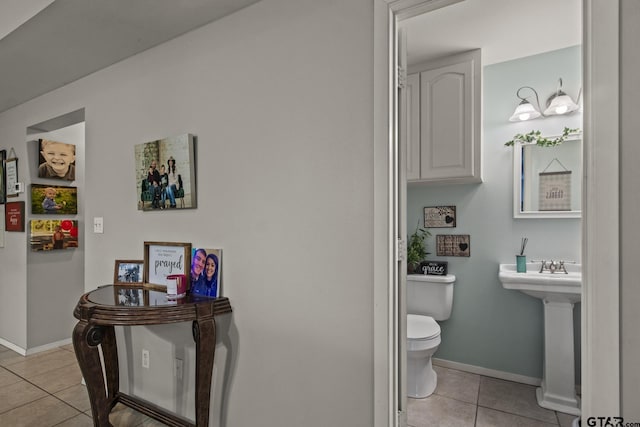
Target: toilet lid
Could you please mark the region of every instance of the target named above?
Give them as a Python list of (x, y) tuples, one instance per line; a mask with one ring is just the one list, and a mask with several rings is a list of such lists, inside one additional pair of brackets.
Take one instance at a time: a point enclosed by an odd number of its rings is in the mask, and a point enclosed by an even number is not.
[(439, 325), (432, 317), (420, 315), (415, 315), (409, 314), (407, 317), (407, 335), (408, 339), (430, 339), (440, 335), (441, 330)]

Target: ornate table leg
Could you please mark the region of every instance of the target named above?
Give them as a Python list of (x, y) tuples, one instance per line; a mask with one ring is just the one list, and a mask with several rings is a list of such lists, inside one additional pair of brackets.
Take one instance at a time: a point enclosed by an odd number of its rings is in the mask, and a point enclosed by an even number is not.
[(94, 425), (99, 427), (108, 426), (112, 426), (109, 422), (110, 400), (105, 391), (105, 386), (100, 358), (98, 350), (98, 346), (103, 340), (105, 333), (105, 328), (100, 326), (91, 325), (87, 322), (81, 319), (75, 327), (73, 333), (73, 343), (75, 352), (81, 371), (86, 383), (92, 410)]
[[(215, 322), (213, 316), (205, 319), (201, 319), (193, 321), (192, 330), (196, 346), (196, 393), (195, 400), (196, 426), (205, 427), (209, 425), (209, 416), (211, 389), (212, 371), (214, 359), (216, 332)], [(209, 352), (204, 350), (210, 349)]]

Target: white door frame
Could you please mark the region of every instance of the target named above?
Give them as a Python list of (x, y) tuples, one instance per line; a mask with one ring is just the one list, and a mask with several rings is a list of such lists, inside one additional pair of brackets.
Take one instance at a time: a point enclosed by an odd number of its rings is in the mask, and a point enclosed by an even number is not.
[[(583, 0), (584, 139), (582, 260), (584, 265), (581, 321), (582, 361), (582, 416), (620, 416), (619, 267), (619, 110), (619, 0)], [(395, 66), (396, 21), (454, 3), (460, 0), (374, 0), (374, 213), (374, 332), (374, 427), (393, 426), (402, 427), (403, 421), (398, 415), (397, 376), (397, 358), (406, 357), (397, 353), (397, 316), (407, 314), (398, 312), (398, 301), (394, 300), (397, 279), (394, 275), (396, 248), (394, 216), (395, 182), (395, 129), (393, 105), (396, 76)]]

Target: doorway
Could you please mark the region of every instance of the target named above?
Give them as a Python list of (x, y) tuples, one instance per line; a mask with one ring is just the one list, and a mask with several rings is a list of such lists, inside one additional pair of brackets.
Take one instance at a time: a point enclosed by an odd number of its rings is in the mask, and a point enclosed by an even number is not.
[[(585, 124), (585, 166), (582, 238), (582, 258), (587, 267), (583, 274), (584, 280), (582, 314), (582, 340), (583, 344), (582, 369), (583, 416), (602, 414), (605, 409), (613, 413), (618, 413), (618, 386), (619, 378), (617, 333), (618, 329), (618, 319), (609, 309), (617, 310), (618, 280), (606, 282), (600, 280), (605, 262), (612, 262), (617, 266), (617, 253), (608, 254), (588, 243), (602, 237), (610, 243), (617, 242), (617, 220), (594, 203), (594, 196), (599, 195), (608, 199), (617, 207), (617, 199), (605, 194), (603, 188), (594, 181), (599, 165), (611, 167), (609, 185), (617, 186), (617, 164), (611, 160), (617, 155), (618, 140), (617, 111), (606, 111), (594, 103), (602, 93), (593, 91), (594, 86), (607, 87), (617, 94), (617, 31), (610, 31), (618, 28), (617, 14), (618, 4), (600, 5), (590, 1), (583, 1), (584, 40), (583, 45)], [(452, 1), (415, 1), (393, 2), (385, 8), (378, 8), (378, 14), (389, 14), (389, 43), (396, 47), (397, 22), (456, 2)], [(390, 399), (391, 419), (395, 419), (394, 425), (402, 425), (402, 416), (396, 417), (395, 412), (402, 413), (406, 406), (398, 395)], [(399, 310), (397, 300), (394, 304), (395, 311), (390, 320), (397, 337), (404, 337), (397, 329), (403, 323), (397, 318), (407, 315)], [(607, 157), (600, 161), (594, 157), (595, 139), (606, 145)], [(395, 66), (394, 49), (389, 49), (387, 55), (392, 85), (395, 81)], [(598, 370), (601, 361), (607, 361), (607, 379), (603, 382), (603, 375), (595, 373), (594, 360), (598, 360)], [(404, 354), (398, 354), (396, 359), (389, 357), (395, 373), (400, 372)], [(605, 57), (611, 60), (607, 65), (594, 62), (594, 57)], [(613, 339), (603, 340), (597, 331), (606, 331), (610, 338), (613, 330)], [(606, 224), (594, 220), (603, 215), (612, 220)], [(611, 345), (606, 352), (597, 343), (615, 344), (613, 351)], [(392, 278), (393, 290), (398, 288), (398, 277)], [(599, 389), (592, 388), (595, 378), (599, 380)], [(604, 306), (596, 305), (595, 300), (604, 301)], [(598, 22), (594, 21), (593, 16), (598, 16)], [(393, 348), (399, 348), (397, 340)], [(399, 214), (397, 219), (402, 220), (403, 216)], [(599, 178), (608, 180), (603, 174)], [(390, 212), (399, 207), (391, 207)], [(597, 287), (589, 284), (598, 283)], [(401, 239), (406, 236), (395, 236)]]

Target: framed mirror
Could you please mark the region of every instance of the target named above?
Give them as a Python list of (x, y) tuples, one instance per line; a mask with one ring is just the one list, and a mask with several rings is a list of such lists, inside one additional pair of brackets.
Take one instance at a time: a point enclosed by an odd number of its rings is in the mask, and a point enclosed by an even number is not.
[(514, 218), (581, 218), (582, 172), (582, 134), (575, 134), (569, 136), (563, 143), (553, 146), (540, 146), (535, 143), (529, 143), (516, 141), (513, 148), (514, 194)]

